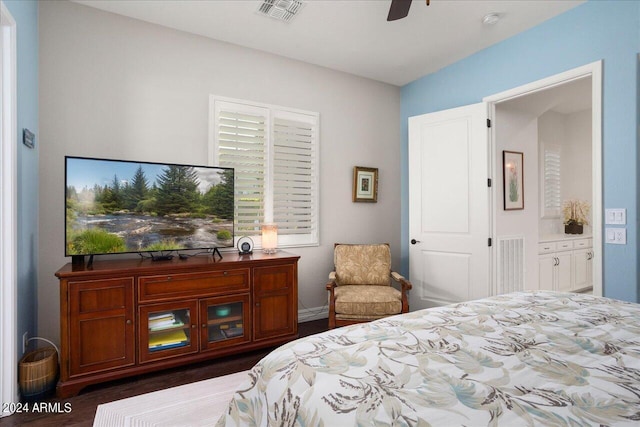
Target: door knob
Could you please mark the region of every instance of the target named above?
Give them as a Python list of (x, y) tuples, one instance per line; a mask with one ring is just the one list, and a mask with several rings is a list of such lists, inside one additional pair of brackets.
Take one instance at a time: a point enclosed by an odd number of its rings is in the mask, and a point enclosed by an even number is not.
[(420, 241), (418, 241), (415, 239), (411, 239), (410, 243), (413, 245), (414, 245), (418, 243), (420, 243)]

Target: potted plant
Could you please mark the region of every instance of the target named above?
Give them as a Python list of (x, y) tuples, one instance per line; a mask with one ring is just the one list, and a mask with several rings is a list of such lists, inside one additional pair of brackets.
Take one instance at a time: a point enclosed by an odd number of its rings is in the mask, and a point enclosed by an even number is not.
[(563, 204), (563, 210), (565, 230), (565, 234), (582, 234), (584, 225), (589, 225), (588, 219), (590, 208), (590, 204), (586, 201), (574, 199), (570, 200), (566, 200)]

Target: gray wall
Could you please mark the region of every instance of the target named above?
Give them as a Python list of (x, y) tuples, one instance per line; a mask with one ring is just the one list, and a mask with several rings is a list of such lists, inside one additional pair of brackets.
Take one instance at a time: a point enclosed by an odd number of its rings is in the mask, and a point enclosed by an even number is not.
[[(64, 155), (71, 155), (165, 162), (206, 164), (208, 149), (208, 103), (210, 94), (244, 99), (320, 112), (320, 246), (288, 250), (301, 256), (299, 272), (300, 309), (322, 307), (326, 301), (325, 283), (331, 266), (334, 242), (389, 242), (392, 246), (394, 268), (399, 268), (400, 238), (400, 90), (396, 87), (269, 54), (184, 33), (64, 1), (40, 2), (40, 167), (39, 334), (58, 340), (59, 334), (59, 295), (55, 271), (70, 260), (64, 257)], [(378, 204), (351, 203), (352, 169), (355, 165), (379, 168), (380, 182)]]

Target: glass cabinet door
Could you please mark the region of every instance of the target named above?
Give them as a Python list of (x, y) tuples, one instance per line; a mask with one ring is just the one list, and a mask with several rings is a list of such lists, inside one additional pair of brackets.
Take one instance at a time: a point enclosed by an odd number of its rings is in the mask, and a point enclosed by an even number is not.
[(140, 306), (140, 358), (141, 362), (153, 360), (197, 351), (197, 336), (194, 332), (197, 325), (197, 305), (195, 301), (171, 303)]
[(201, 301), (201, 314), (202, 318), (201, 331), (201, 337), (202, 347), (212, 349), (234, 345), (240, 342), (246, 342), (250, 340), (250, 334), (249, 295), (238, 295), (229, 297), (212, 298)]

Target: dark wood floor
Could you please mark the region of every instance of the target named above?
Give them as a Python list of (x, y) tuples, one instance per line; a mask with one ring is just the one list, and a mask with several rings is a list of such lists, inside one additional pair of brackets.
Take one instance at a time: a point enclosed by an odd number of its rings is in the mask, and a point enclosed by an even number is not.
[[(16, 414), (0, 419), (0, 426), (92, 426), (97, 406), (100, 404), (198, 381), (221, 376), (240, 371), (249, 369), (262, 358), (273, 349), (265, 349), (187, 366), (86, 387), (75, 397), (64, 399), (51, 398), (47, 401), (53, 409), (57, 405), (63, 413), (34, 413)], [(299, 333), (301, 337), (324, 331), (327, 327), (327, 318), (299, 324)], [(70, 412), (64, 413), (65, 405), (70, 406)]]

